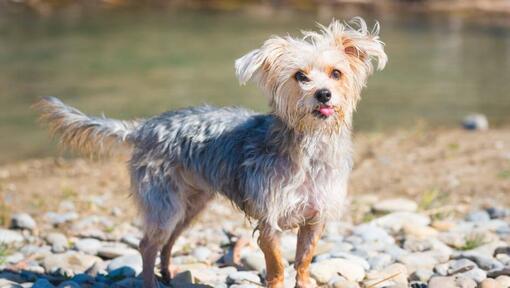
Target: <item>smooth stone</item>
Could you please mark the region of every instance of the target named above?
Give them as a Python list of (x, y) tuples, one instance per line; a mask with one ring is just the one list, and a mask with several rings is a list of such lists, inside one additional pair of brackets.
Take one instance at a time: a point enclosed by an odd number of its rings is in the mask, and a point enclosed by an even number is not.
[(344, 277), (349, 281), (358, 282), (362, 280), (365, 276), (365, 272), (362, 266), (354, 262), (339, 258), (334, 258), (332, 259), (328, 259), (317, 263), (313, 263), (310, 268), (310, 273), (312, 277), (320, 284), (328, 283), (331, 278), (336, 275), (340, 275)]
[[(332, 253), (330, 256), (330, 258), (340, 258), (345, 259), (349, 261), (354, 262), (358, 264), (363, 267), (365, 271), (368, 271), (370, 268), (370, 264), (363, 258), (349, 253), (343, 252), (335, 252), (337, 253)], [(320, 262), (318, 261), (316, 260), (316, 262)]]
[(62, 253), (66, 251), (68, 246), (68, 240), (66, 236), (60, 233), (51, 233), (46, 236), (46, 241), (51, 245), (51, 249), (53, 253)]
[(489, 278), (487, 278), (480, 283), (479, 288), (502, 288), (502, 287), (496, 280)]
[(125, 243), (126, 244), (132, 248), (137, 249), (138, 249), (141, 239), (137, 237), (132, 235), (126, 235), (121, 238), (121, 242)]
[(510, 211), (506, 209), (502, 208), (494, 207), (490, 207), (485, 210), (489, 215), (491, 219), (499, 219), (504, 218), (508, 216)]
[(498, 276), (495, 280), (504, 288), (510, 288), (510, 276), (502, 275), (500, 276)]
[(3, 288), (18, 288), (23, 287), (16, 282), (5, 279), (0, 279), (0, 287)]
[(335, 288), (358, 288), (360, 287), (358, 283), (350, 281), (341, 276), (336, 276), (328, 283), (328, 287)]
[(457, 260), (450, 260), (448, 263), (448, 269), (447, 271), (448, 275), (451, 275), (459, 273), (461, 271), (469, 271), (477, 267), (476, 263), (468, 259), (459, 259)]
[(47, 212), (49, 213), (46, 213), (45, 217), (51, 224), (56, 225), (62, 224), (68, 222), (78, 219), (79, 215), (75, 212), (69, 212), (58, 214), (60, 213), (51, 212)]
[(93, 238), (82, 238), (84, 239), (80, 239), (74, 243), (74, 248), (78, 251), (84, 252), (84, 253), (92, 255), (96, 255), (99, 249), (102, 245), (101, 241), (98, 240)]
[(433, 271), (425, 269), (418, 269), (413, 273), (411, 274), (410, 279), (410, 280), (422, 282), (428, 282), (430, 278), (434, 275)]
[(58, 288), (80, 288), (81, 286), (77, 283), (73, 281), (65, 281), (63, 282), (56, 287)]
[(411, 273), (419, 269), (425, 269), (432, 270), (437, 263), (438, 262), (434, 256), (429, 252), (418, 252), (414, 253), (408, 254), (398, 259), (398, 261), (406, 266), (410, 274)]
[[(399, 263), (395, 263), (379, 271), (372, 271), (367, 274), (367, 280), (364, 281), (365, 287), (381, 288), (384, 287), (408, 287), (408, 282), (407, 277), (408, 273), (407, 269), (404, 265)], [(380, 281), (385, 279), (389, 279), (382, 282)]]
[(6, 229), (0, 228), (0, 243), (7, 244), (7, 245), (12, 244), (14, 244), (25, 241), (24, 240), (24, 236), (23, 238), (22, 234), (17, 231), (10, 230)]
[(431, 226), (441, 232), (445, 232), (451, 230), (454, 226), (455, 228), (455, 222), (447, 220), (436, 220), (431, 223)]
[(68, 251), (61, 254), (52, 254), (48, 255), (44, 258), (42, 262), (42, 266), (46, 269), (47, 272), (54, 272), (61, 268), (68, 272), (73, 276), (75, 274), (80, 273), (84, 271), (95, 263), (103, 261), (101, 259), (95, 256), (88, 255), (80, 252), (72, 251)]
[(391, 231), (394, 232), (399, 232), (405, 224), (420, 226), (428, 226), (430, 223), (430, 218), (427, 216), (422, 214), (410, 212), (394, 212), (381, 217), (380, 217), (369, 222)]
[(11, 216), (11, 227), (14, 228), (23, 229), (34, 230), (37, 226), (36, 222), (35, 221), (29, 214), (25, 213), (17, 213)]
[(389, 213), (394, 212), (399, 212), (403, 211), (408, 212), (412, 212), (416, 211), (418, 207), (417, 203), (411, 200), (403, 198), (393, 198), (395, 199), (391, 199), (383, 200), (374, 204), (372, 208), (376, 211), (379, 212)]
[(246, 255), (241, 258), (241, 262), (244, 267), (249, 270), (255, 270), (261, 273), (265, 270), (265, 259), (263, 253), (259, 252), (253, 252)]
[(500, 270), (504, 268), (505, 266), (499, 261), (491, 257), (486, 256), (475, 252), (469, 251), (471, 252), (466, 252), (462, 253), (457, 257), (455, 258), (463, 258), (468, 259), (476, 263), (478, 267), (482, 269), (487, 271), (492, 270)]
[(408, 237), (410, 236), (415, 237), (421, 239), (427, 239), (431, 237), (433, 237), (438, 234), (437, 230), (431, 227), (427, 226), (420, 226), (414, 225), (407, 223), (406, 222), (403, 226), (403, 230), (404, 234)]
[(466, 221), (473, 222), (486, 222), (491, 220), (491, 218), (488, 212), (483, 210), (481, 211), (477, 211), (469, 213), (466, 217), (465, 216)]
[(482, 131), (484, 130), (488, 130), (489, 126), (489, 123), (487, 118), (485, 115), (477, 113), (478, 114), (470, 114), (463, 118), (462, 122), (462, 126), (467, 130), (478, 130)]
[(369, 263), (370, 268), (374, 270), (379, 270), (389, 265), (392, 261), (392, 257), (388, 254), (382, 254), (372, 257), (370, 257), (368, 261)]
[(235, 271), (237, 272), (230, 273), (225, 281), (229, 284), (260, 284), (261, 282), (259, 276), (255, 273), (247, 271)]
[(207, 262), (212, 253), (210, 249), (206, 247), (202, 246), (201, 246), (194, 249), (191, 254), (199, 261), (203, 262)]
[(41, 278), (34, 282), (32, 288), (53, 288), (56, 287), (47, 280), (47, 279)]
[(132, 248), (127, 247), (125, 244), (119, 243), (103, 243), (101, 247), (97, 250), (97, 255), (103, 258), (110, 259), (112, 259), (120, 256), (136, 254), (140, 253), (136, 250)]
[(133, 254), (131, 255), (126, 255), (118, 257), (114, 259), (108, 264), (107, 269), (109, 272), (114, 270), (125, 266), (130, 268), (134, 270), (137, 276), (142, 270), (142, 257), (138, 254)]
[(383, 229), (375, 225), (367, 224), (363, 224), (358, 226), (353, 229), (353, 235), (360, 237), (364, 242), (378, 242), (387, 243), (391, 244), (394, 243), (394, 239)]

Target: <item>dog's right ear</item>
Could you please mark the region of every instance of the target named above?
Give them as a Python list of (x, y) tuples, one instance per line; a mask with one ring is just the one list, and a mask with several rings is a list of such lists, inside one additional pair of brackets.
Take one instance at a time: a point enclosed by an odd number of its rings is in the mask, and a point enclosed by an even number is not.
[(278, 59), (283, 55), (288, 46), (288, 42), (287, 39), (275, 36), (267, 40), (260, 49), (257, 49), (252, 51), (235, 61), (235, 65), (236, 75), (241, 85), (243, 85), (257, 75), (263, 73), (271, 73), (278, 64)]

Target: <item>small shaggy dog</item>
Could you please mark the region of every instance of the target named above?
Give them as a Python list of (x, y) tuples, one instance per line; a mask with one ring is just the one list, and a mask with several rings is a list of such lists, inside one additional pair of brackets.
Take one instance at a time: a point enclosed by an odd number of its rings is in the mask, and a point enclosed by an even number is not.
[(259, 245), (265, 256), (267, 270), (266, 283), (268, 287), (283, 287), (284, 268), (279, 247), (279, 231), (299, 226), (297, 249), (294, 266), (297, 271), (296, 287), (312, 287), (308, 269), (326, 219), (339, 216), (343, 206), (351, 165), (351, 131), (352, 115), (375, 60), (378, 69), (382, 69), (388, 60), (378, 36), (379, 24), (370, 32), (362, 18), (354, 18), (349, 25), (334, 20), (328, 27), (320, 26), (320, 32), (303, 32), (303, 38), (272, 37), (259, 48), (250, 52), (235, 62), (236, 73), (241, 85), (252, 79), (268, 97), (272, 110), (270, 114), (259, 114), (240, 108), (218, 108), (204, 106), (168, 112), (146, 120), (136, 121), (122, 121), (98, 117), (90, 117), (54, 98), (45, 98), (35, 105), (53, 131), (61, 134), (63, 143), (78, 149), (97, 152), (116, 143), (124, 143), (134, 148), (129, 165), (134, 197), (144, 219), (144, 236), (139, 247), (143, 258), (144, 287), (156, 287), (154, 269), (156, 256), (161, 249), (161, 273), (165, 282), (171, 279), (170, 262), (172, 247), (179, 235), (217, 193), (228, 198), (251, 218), (258, 221)]

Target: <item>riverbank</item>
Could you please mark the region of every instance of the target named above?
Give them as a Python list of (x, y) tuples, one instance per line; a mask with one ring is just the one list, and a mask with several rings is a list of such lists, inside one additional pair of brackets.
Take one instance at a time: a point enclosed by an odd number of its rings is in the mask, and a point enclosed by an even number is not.
[[(329, 223), (312, 266), (313, 278), (323, 287), (386, 287), (390, 284), (403, 288), (426, 283), (432, 288), (461, 283), (467, 287), (510, 287), (508, 250), (495, 248), (508, 246), (510, 238), (510, 129), (496, 129), (480, 132), (457, 130), (435, 130), (428, 127), (418, 127), (412, 130), (381, 134), (365, 133), (355, 135), (355, 167), (351, 178), (349, 202), (344, 218)], [(0, 169), (1, 225), (12, 229), (0, 229), (0, 286), (8, 280), (30, 288), (31, 283), (88, 287), (135, 287), (141, 283), (135, 276), (141, 269), (141, 259), (135, 248), (141, 236), (141, 228), (129, 196), (129, 179), (125, 167), (126, 157), (121, 155), (107, 160), (96, 161), (81, 159), (38, 159), (3, 165)], [(179, 276), (176, 287), (199, 283), (219, 287), (260, 287), (264, 274), (263, 259), (252, 236), (253, 224), (248, 221), (226, 201), (218, 198), (179, 240), (173, 257)], [(289, 264), (293, 261), (295, 233), (286, 231), (282, 240), (284, 256)], [(292, 279), (292, 265), (287, 265), (288, 280)], [(500, 286), (480, 286), (489, 282)]]

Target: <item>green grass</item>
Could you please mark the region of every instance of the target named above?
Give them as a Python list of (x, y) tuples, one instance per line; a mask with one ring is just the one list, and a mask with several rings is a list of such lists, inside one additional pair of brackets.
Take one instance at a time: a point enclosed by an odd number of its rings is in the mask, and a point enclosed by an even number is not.
[(6, 260), (7, 255), (8, 257), (9, 247), (4, 243), (0, 243), (0, 265), (5, 264)]
[(465, 243), (462, 247), (459, 248), (459, 250), (465, 251), (474, 249), (486, 243), (487, 242), (484, 235), (480, 233), (475, 233), (477, 234), (473, 234), (466, 236)]
[(510, 170), (502, 170), (504, 171), (500, 171), (497, 176), (500, 179), (510, 179)]

